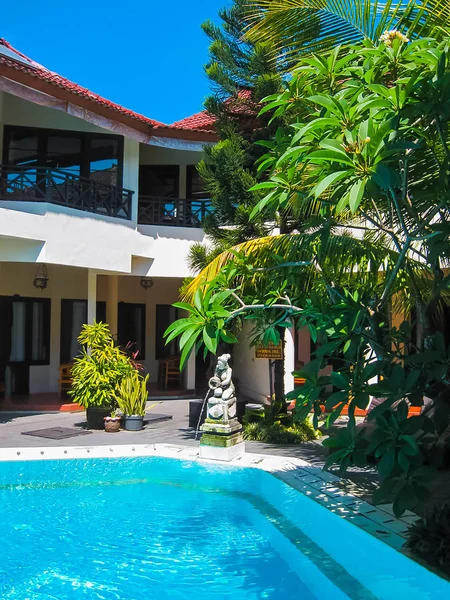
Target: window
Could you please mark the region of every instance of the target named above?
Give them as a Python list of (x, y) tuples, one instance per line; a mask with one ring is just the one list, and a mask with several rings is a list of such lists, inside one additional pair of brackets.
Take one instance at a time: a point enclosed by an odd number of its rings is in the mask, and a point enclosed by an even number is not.
[(27, 165), (34, 166), (37, 164), (38, 150), (38, 137), (35, 132), (22, 128), (11, 128), (9, 131), (9, 135), (7, 136), (8, 127), (5, 125), (5, 134), (8, 138), (8, 141), (5, 140), (5, 151), (4, 155), (8, 164), (19, 165)]
[(116, 186), (118, 185), (119, 177), (118, 171), (120, 151), (119, 140), (109, 137), (96, 137), (91, 139), (90, 146), (90, 163), (89, 167), (90, 173), (90, 178), (98, 182)]
[(197, 170), (196, 165), (187, 165), (186, 170), (186, 174), (187, 178), (186, 183), (186, 199), (208, 199), (209, 197), (208, 193), (204, 190), (204, 184)]
[(141, 165), (139, 171), (139, 194), (146, 196), (155, 196), (167, 198), (179, 198), (179, 165)]
[[(73, 362), (73, 358), (80, 355), (81, 347), (77, 339), (80, 333), (82, 327), (87, 321), (87, 300), (77, 300), (63, 299), (61, 302), (61, 318), (60, 341), (60, 360), (61, 364)], [(97, 321), (106, 322), (106, 302), (97, 302), (96, 311), (96, 317)]]
[(132, 352), (139, 351), (138, 360), (145, 360), (145, 339), (146, 317), (146, 305), (120, 302), (118, 306), (118, 341), (121, 346), (125, 346), (130, 343), (132, 346)]
[(0, 297), (0, 313), (2, 313), (0, 339), (0, 354), (6, 363), (23, 363), (33, 365), (44, 365), (49, 364), (50, 330), (50, 299), (23, 298), (25, 297), (15, 296), (11, 297)]
[(38, 166), (64, 170), (78, 176), (92, 179), (96, 181), (122, 187), (123, 138), (119, 136), (103, 134), (11, 126), (4, 126), (4, 150), (2, 154), (7, 165), (27, 166), (34, 170)]
[(170, 305), (156, 305), (156, 312), (155, 335), (156, 342), (155, 355), (156, 360), (160, 360), (168, 357), (175, 356), (179, 353), (178, 348), (177, 341), (173, 340), (167, 345), (165, 344), (164, 333), (171, 323), (178, 319), (178, 309)]
[(82, 141), (80, 137), (68, 136), (62, 132), (59, 134), (49, 134), (46, 140), (46, 147), (44, 151), (43, 162), (46, 166), (63, 170), (77, 176), (80, 176), (84, 166), (82, 163)]

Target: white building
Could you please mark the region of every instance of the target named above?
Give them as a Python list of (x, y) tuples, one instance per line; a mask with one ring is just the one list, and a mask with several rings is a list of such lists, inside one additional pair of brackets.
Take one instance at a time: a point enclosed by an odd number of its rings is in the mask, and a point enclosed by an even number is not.
[[(156, 383), (159, 360), (175, 352), (175, 348), (165, 347), (162, 334), (177, 315), (171, 304), (178, 299), (178, 290), (184, 278), (190, 275), (186, 260), (189, 245), (205, 238), (199, 222), (209, 207), (195, 169), (205, 143), (215, 143), (212, 119), (203, 113), (168, 126), (112, 103), (39, 65), (0, 38), (0, 396), (20, 396), (58, 392), (59, 367), (78, 353), (77, 336), (83, 323), (104, 319), (122, 344), (132, 340), (140, 351), (139, 358)], [(245, 392), (255, 397), (265, 397), (268, 387), (267, 361), (257, 362), (244, 344), (236, 351), (235, 368)], [(185, 390), (195, 390), (195, 356), (191, 358), (182, 378)], [(46, 286), (37, 287), (42, 278)], [(288, 375), (287, 388), (292, 387)]]

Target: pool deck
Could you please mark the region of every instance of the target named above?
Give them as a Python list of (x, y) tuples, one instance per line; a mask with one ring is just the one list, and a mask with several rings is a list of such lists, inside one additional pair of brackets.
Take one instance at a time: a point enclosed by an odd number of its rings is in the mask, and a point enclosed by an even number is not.
[[(141, 432), (130, 432), (122, 431), (112, 434), (101, 431), (93, 431), (88, 435), (59, 440), (54, 440), (23, 435), (22, 432), (54, 427), (79, 428), (85, 426), (85, 412), (68, 413), (61, 412), (30, 414), (0, 412), (0, 457), (3, 448), (30, 447), (54, 447), (87, 445), (92, 446), (135, 444), (173, 444), (186, 447), (199, 447), (199, 441), (195, 439), (195, 433), (188, 425), (189, 399), (171, 399), (148, 403), (149, 413), (162, 413), (172, 416), (171, 420), (149, 424)], [(319, 440), (298, 445), (278, 445), (256, 442), (246, 442), (247, 451), (252, 453), (302, 459), (314, 467), (323, 468), (328, 452), (321, 444)], [(373, 469), (350, 468), (345, 477), (340, 479), (339, 486), (369, 502), (376, 486), (377, 476)], [(418, 509), (419, 514), (426, 513), (431, 503), (442, 504), (450, 499), (450, 471), (440, 473), (432, 495), (432, 500)]]
[[(150, 413), (162, 413), (172, 416), (171, 420), (149, 424), (141, 432), (130, 432), (122, 431), (112, 434), (101, 431), (93, 431), (88, 435), (59, 440), (54, 440), (24, 435), (21, 433), (33, 430), (56, 427), (79, 428), (85, 426), (85, 412), (70, 413), (61, 412), (34, 414), (0, 412), (0, 456), (2, 448), (29, 447), (54, 447), (87, 445), (94, 446), (132, 444), (146, 444), (165, 443), (191, 447), (199, 447), (199, 441), (195, 439), (195, 431), (188, 426), (189, 400), (180, 399), (149, 403)], [(319, 441), (309, 442), (298, 446), (288, 445), (276, 445), (250, 441), (245, 443), (248, 452), (303, 459), (314, 466), (322, 468), (328, 452)], [(376, 474), (372, 471), (352, 469), (347, 480), (347, 486), (353, 486), (364, 499), (369, 499), (376, 481)]]
[[(97, 431), (67, 439), (55, 440), (21, 434), (29, 431), (55, 427), (82, 428), (86, 425), (84, 412), (67, 413), (61, 412), (32, 414), (0, 412), (0, 460), (21, 460), (29, 458), (75, 457), (82, 456), (134, 456), (138, 454), (170, 456), (197, 461), (199, 441), (195, 439), (195, 431), (188, 427), (189, 400), (177, 399), (151, 403), (149, 412), (170, 415), (170, 420), (149, 423), (141, 432), (129, 432), (123, 431), (113, 434)], [(272, 472), (276, 476), (322, 505), (398, 550), (404, 545), (408, 526), (419, 517), (408, 511), (400, 520), (395, 518), (389, 505), (374, 506), (370, 504), (371, 494), (378, 478), (373, 470), (351, 469), (343, 479), (333, 473), (321, 471), (328, 451), (317, 441), (295, 446), (285, 446), (246, 441), (246, 457), (233, 461), (244, 466), (256, 466)], [(447, 472), (433, 496), (433, 501), (443, 501), (449, 497), (450, 478)]]

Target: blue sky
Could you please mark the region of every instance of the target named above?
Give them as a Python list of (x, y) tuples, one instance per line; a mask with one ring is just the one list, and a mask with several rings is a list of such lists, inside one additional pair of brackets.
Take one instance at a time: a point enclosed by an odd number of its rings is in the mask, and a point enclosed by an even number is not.
[(18, 2), (3, 3), (0, 36), (6, 38), (12, 45), (43, 65), (109, 99), (152, 118), (168, 123), (202, 110), (203, 99), (208, 95), (209, 85), (202, 68), (208, 59), (208, 40), (199, 25), (208, 18), (218, 22), (218, 10), (228, 4), (227, 0), (173, 0), (169, 2), (137, 0), (22, 0)]

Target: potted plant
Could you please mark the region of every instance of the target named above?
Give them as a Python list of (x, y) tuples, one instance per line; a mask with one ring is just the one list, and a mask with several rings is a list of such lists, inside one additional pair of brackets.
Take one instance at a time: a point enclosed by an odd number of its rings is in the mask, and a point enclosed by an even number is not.
[(124, 429), (130, 431), (137, 431), (143, 429), (143, 421), (148, 397), (147, 384), (150, 375), (144, 377), (136, 370), (126, 376), (118, 387), (118, 391), (114, 395), (120, 410), (124, 415)]
[(86, 415), (89, 428), (98, 429), (104, 429), (104, 418), (110, 416), (112, 411), (117, 407), (115, 395), (124, 379), (136, 371), (128, 356), (119, 348), (115, 344), (107, 324), (94, 322), (93, 324), (83, 325), (78, 340), (82, 347), (81, 355), (74, 359), (74, 364), (71, 371), (72, 377), (72, 385), (69, 394), (74, 402), (86, 408)]
[(117, 410), (113, 410), (110, 416), (104, 417), (104, 426), (106, 432), (117, 432), (120, 430), (120, 426), (122, 421), (122, 416)]

